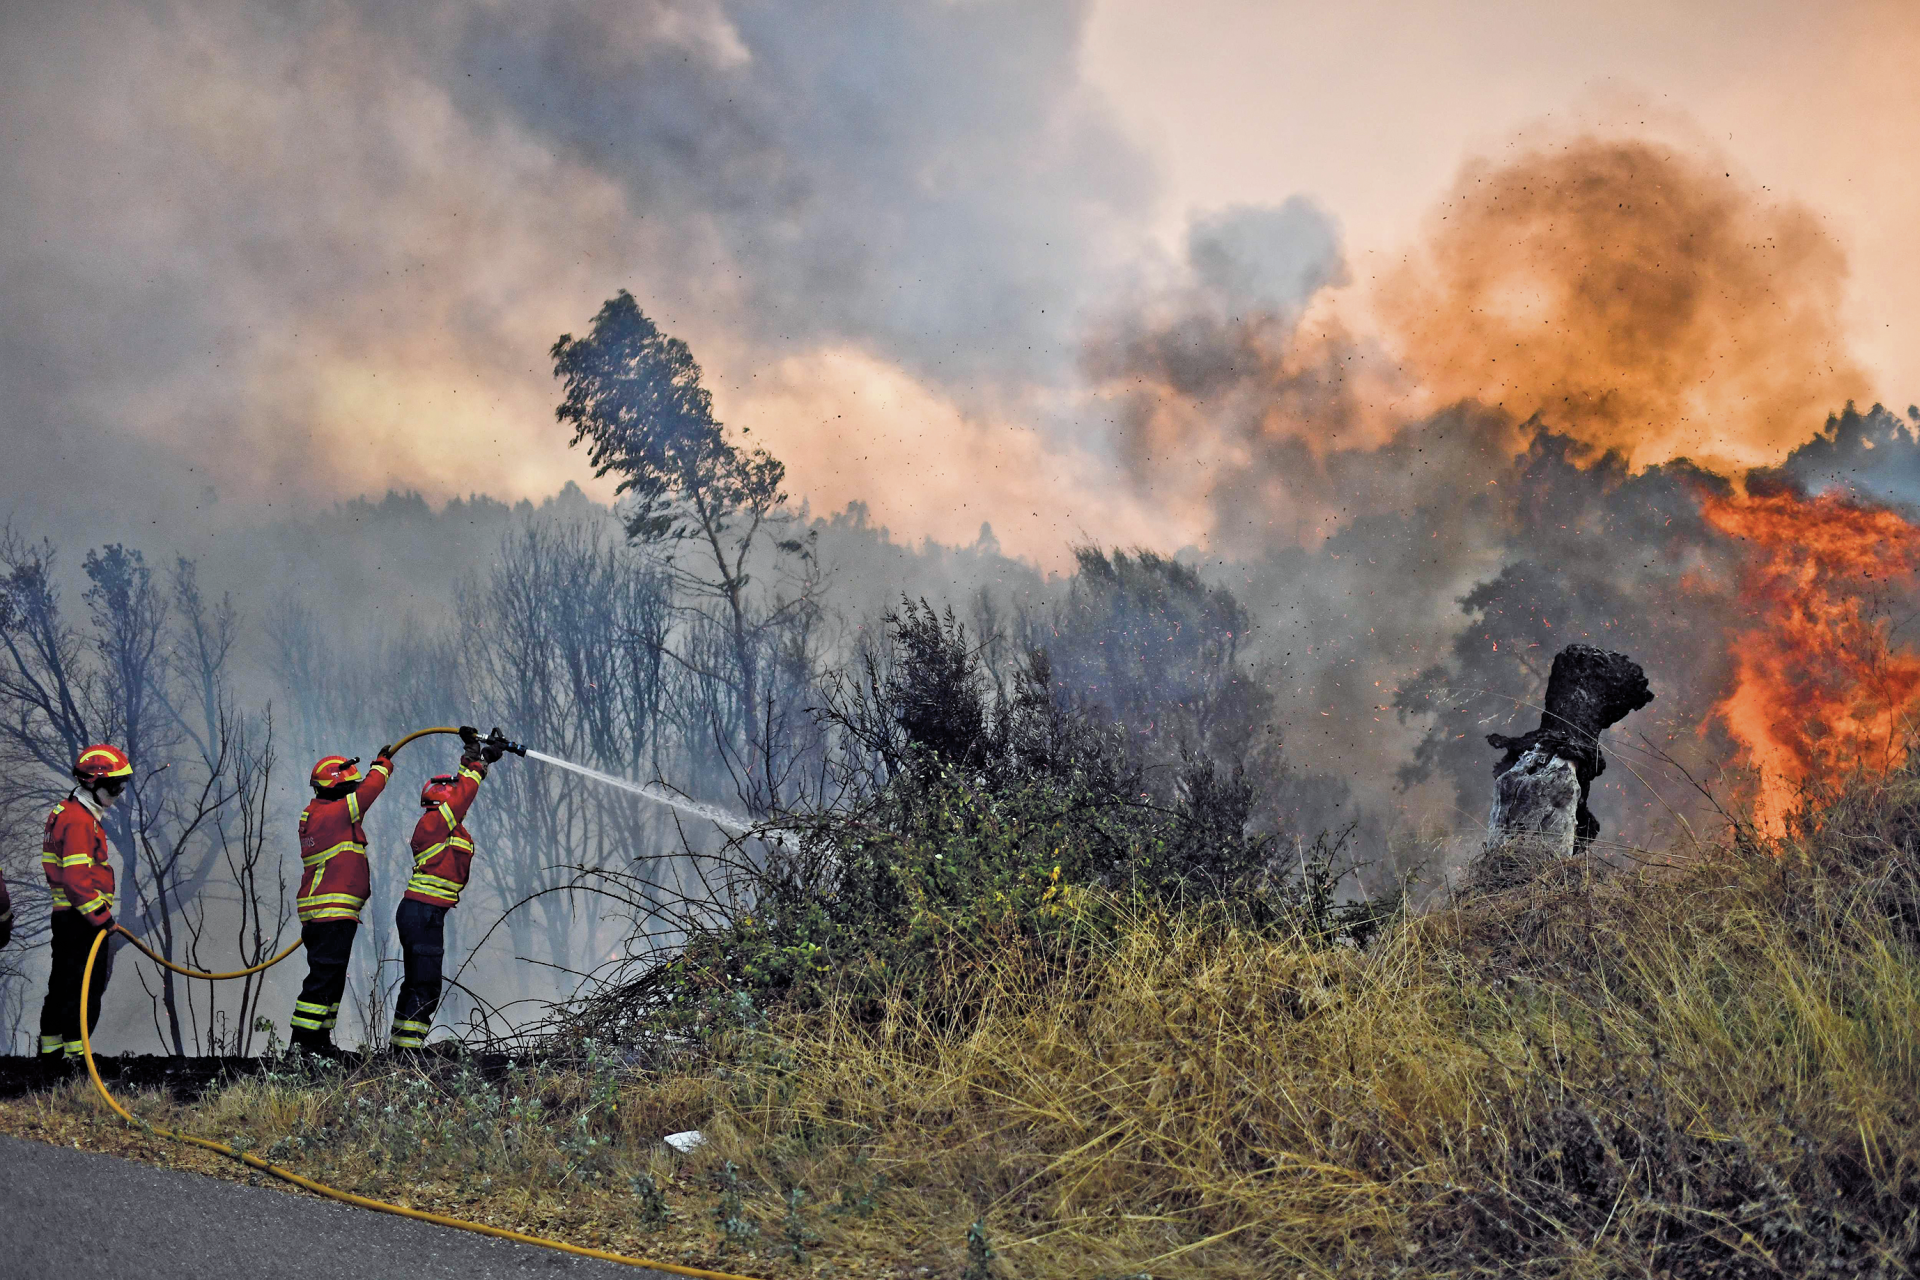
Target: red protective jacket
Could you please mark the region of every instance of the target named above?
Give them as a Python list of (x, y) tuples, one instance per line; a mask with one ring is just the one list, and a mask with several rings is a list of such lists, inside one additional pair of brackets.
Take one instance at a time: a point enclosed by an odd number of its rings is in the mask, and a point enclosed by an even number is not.
[(473, 851), (472, 838), (462, 823), (488, 768), (483, 760), (463, 761), (447, 799), (423, 812), (411, 839), (415, 867), (403, 898), (450, 908), (457, 905), (461, 893), (468, 881)]
[(87, 801), (76, 792), (54, 807), (46, 820), (41, 862), (52, 892), (52, 911), (78, 910), (95, 928), (104, 928), (113, 921), (115, 877), (109, 861), (109, 846), (103, 827)]
[(364, 815), (383, 791), (392, 771), (389, 757), (377, 756), (357, 790), (337, 799), (313, 799), (299, 819), (300, 844), (304, 871), (296, 907), (301, 923), (332, 920), (359, 920), (359, 914), (371, 892), (366, 838), (362, 825)]

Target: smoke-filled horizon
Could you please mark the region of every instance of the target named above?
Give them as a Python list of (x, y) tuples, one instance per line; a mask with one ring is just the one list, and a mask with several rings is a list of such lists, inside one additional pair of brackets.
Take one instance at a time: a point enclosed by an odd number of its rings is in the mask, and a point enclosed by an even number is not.
[[(1225, 548), (1189, 475), (1138, 485), (1139, 439), (1113, 413), (1128, 351), (1112, 339), (1169, 310), (1309, 317), (1321, 341), (1288, 358), (1362, 366), (1343, 443), (1376, 443), (1457, 395), (1501, 403), (1505, 376), (1474, 361), (1509, 335), (1449, 319), (1480, 287), (1462, 273), (1488, 235), (1464, 235), (1446, 212), (1488, 173), (1521, 183), (1539, 155), (1590, 138), (1642, 146), (1657, 162), (1726, 176), (1688, 210), (1641, 208), (1636, 254), (1699, 218), (1757, 255), (1719, 279), (1749, 311), (1812, 301), (1816, 333), (1783, 312), (1771, 338), (1817, 341), (1777, 370), (1778, 344), (1709, 370), (1653, 372), (1622, 411), (1671, 415), (1627, 452), (1639, 467), (1674, 455), (1774, 463), (1849, 397), (1902, 404), (1908, 274), (1868, 232), (1897, 219), (1899, 191), (1860, 211), (1853, 182), (1821, 185), (1767, 144), (1809, 134), (1879, 138), (1898, 108), (1835, 91), (1767, 133), (1719, 139), (1739, 71), (1704, 53), (1731, 37), (1756, 67), (1785, 49), (1823, 69), (1854, 49), (1907, 47), (1914, 21), (1852, 5), (1765, 36), (1709, 6), (1632, 44), (1632, 12), (1601, 21), (1586, 64), (1571, 56), (1551, 14), (1509, 25), (1501, 40), (1547, 51), (1566, 88), (1497, 105), (1467, 83), (1400, 137), (1379, 121), (1391, 101), (1270, 118), (1241, 82), (1233, 31), (1269, 41), (1274, 15), (1217, 7), (1175, 32), (1121, 4), (847, 6), (809, 11), (702, 0), (528, 8), (334, 3), (262, 12), (244, 5), (11, 6), (4, 20), (9, 191), (0, 261), (11, 304), (0, 345), (10, 459), (0, 512), (49, 528), (84, 509), (105, 538), (145, 531), (186, 538), (391, 490), (541, 500), (574, 479), (602, 498), (554, 425), (546, 347), (622, 286), (700, 354), (723, 417), (788, 459), (793, 493), (828, 511), (859, 500), (901, 535), (968, 543), (984, 520), (1012, 552), (1060, 568), (1072, 541)], [(1218, 65), (1219, 136), (1157, 137), (1137, 114), (1211, 58)], [(1341, 174), (1362, 173), (1441, 119), (1457, 132), (1392, 201)], [(1345, 28), (1304, 14), (1274, 57), (1356, 56)], [(1764, 418), (1722, 422), (1693, 394), (1711, 374), (1738, 397), (1778, 399)], [(1407, 11), (1372, 43), (1362, 78), (1391, 74), (1421, 16)], [(1216, 156), (1222, 138), (1259, 139), (1270, 154), (1235, 190)], [(1339, 150), (1349, 114), (1375, 122), (1377, 149)], [(1319, 512), (1266, 512), (1275, 529), (1313, 536)], [(1554, 304), (1507, 291), (1491, 301), (1532, 321)], [(1422, 53), (1421, 76), (1482, 52)], [(1228, 474), (1214, 489), (1242, 506), (1244, 478)], [(1283, 407), (1318, 429), (1327, 415), (1300, 401)], [(1545, 249), (1516, 239), (1510, 259)]]

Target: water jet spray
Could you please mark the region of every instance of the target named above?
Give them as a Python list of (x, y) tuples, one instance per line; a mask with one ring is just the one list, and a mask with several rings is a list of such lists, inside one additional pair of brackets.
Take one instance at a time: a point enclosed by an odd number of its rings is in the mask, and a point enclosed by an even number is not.
[(730, 813), (715, 806), (689, 799), (655, 783), (640, 783), (572, 762), (535, 750), (528, 749), (521, 752), (526, 756), (618, 788), (689, 815), (708, 821), (734, 834), (749, 834), (755, 830), (755, 825), (750, 819)]
[[(566, 770), (639, 796), (644, 799), (709, 822), (733, 834), (750, 834), (757, 826), (751, 819), (730, 813), (715, 806), (687, 798), (657, 783), (640, 783), (553, 756), (507, 739), (498, 727), (483, 739), (472, 727), (441, 726), (419, 730), (398, 739), (390, 749), (393, 755), (415, 739), (434, 734), (456, 734), (470, 745), (489, 746)], [(783, 832), (771, 831), (761, 838), (779, 839)]]

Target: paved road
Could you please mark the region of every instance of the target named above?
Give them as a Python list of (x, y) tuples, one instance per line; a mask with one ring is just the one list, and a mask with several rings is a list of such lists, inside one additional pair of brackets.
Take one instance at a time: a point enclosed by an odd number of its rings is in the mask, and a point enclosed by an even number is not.
[(537, 1276), (671, 1280), (666, 1273), (576, 1257), (326, 1201), (164, 1169), (113, 1157), (0, 1136), (0, 1277), (136, 1280), (203, 1280), (207, 1277), (271, 1276), (275, 1280), (475, 1280)]

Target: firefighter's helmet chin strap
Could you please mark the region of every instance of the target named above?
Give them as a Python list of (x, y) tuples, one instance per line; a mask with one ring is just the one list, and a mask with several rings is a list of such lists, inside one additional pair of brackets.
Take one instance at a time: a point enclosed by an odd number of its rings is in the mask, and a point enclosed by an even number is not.
[(123, 792), (127, 780), (123, 778), (113, 778), (91, 779), (76, 777), (78, 787), (87, 791), (96, 806), (103, 810), (110, 808)]

